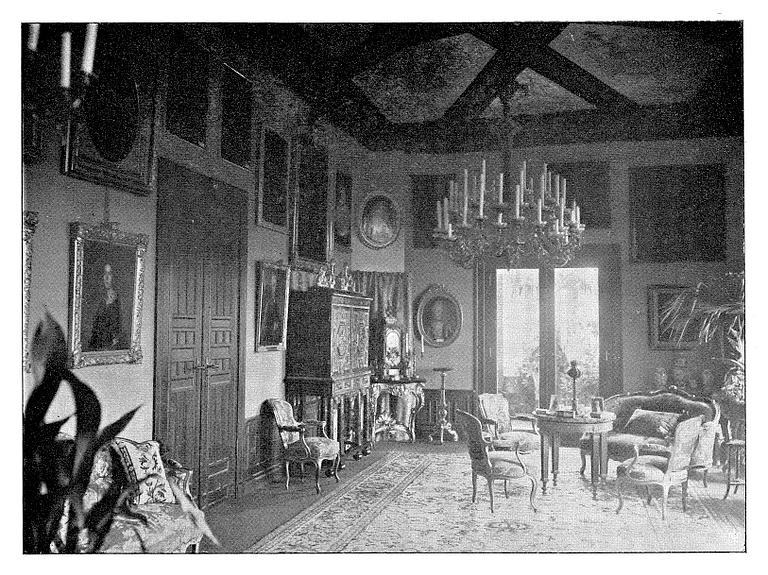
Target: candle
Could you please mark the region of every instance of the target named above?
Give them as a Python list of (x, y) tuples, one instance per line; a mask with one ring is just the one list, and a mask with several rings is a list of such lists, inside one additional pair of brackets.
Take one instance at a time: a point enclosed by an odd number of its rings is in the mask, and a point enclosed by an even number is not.
[(441, 202), (438, 200), (436, 203), (437, 225), (437, 229), (438, 231), (442, 231), (442, 215)]
[(502, 215), (501, 211), (500, 213), (499, 211), (497, 221), (498, 219), (498, 224), (502, 224), (503, 222)]
[(421, 354), (423, 358), (424, 352), (424, 337), (422, 334), (420, 339), (421, 343)]
[(92, 23), (88, 23), (86, 29), (86, 34), (81, 69), (87, 75), (92, 74), (95, 54), (96, 40), (98, 24)]
[(520, 217), (520, 204), (521, 190), (520, 185), (517, 185), (515, 191), (515, 217), (518, 218)]
[(575, 224), (576, 222), (576, 209), (577, 207), (575, 199), (574, 199), (572, 203), (571, 220), (571, 222)]
[(543, 203), (541, 198), (540, 197), (537, 203), (538, 221), (539, 224), (543, 223), (542, 216), (542, 203)]
[(566, 178), (562, 178), (562, 187), (561, 191), (562, 195), (561, 200), (561, 204), (564, 206), (566, 203), (566, 185), (567, 183)]
[(38, 23), (36, 24), (34, 23), (29, 25), (29, 33), (27, 41), (27, 48), (32, 52), (36, 52), (39, 38), (40, 30), (40, 24)]
[(547, 171), (547, 194), (550, 195), (552, 194), (552, 175), (553, 175), (551, 171)]
[(498, 198), (499, 204), (503, 204), (503, 191), (504, 177), (504, 173), (502, 172), (500, 173), (499, 174), (499, 179)]
[(527, 164), (526, 160), (523, 160), (522, 166), (522, 170), (521, 189), (523, 190), (525, 189), (525, 185), (527, 178)]
[(463, 225), (466, 226), (467, 224), (468, 202), (468, 173), (465, 168), (464, 182), (463, 213)]
[(543, 203), (545, 197), (546, 185), (546, 176), (543, 172), (540, 177), (540, 199)]
[(71, 51), (71, 32), (64, 32), (61, 36), (61, 59), (60, 82), (60, 86), (65, 89), (69, 89), (70, 85), (70, 73)]
[(519, 183), (520, 187), (524, 189), (525, 187), (526, 179), (525, 172), (525, 168), (523, 165), (520, 170), (520, 178)]
[(554, 191), (555, 195), (556, 203), (560, 204), (560, 177), (559, 175), (555, 175), (554, 186)]
[(559, 218), (560, 226), (563, 227), (565, 226), (564, 217), (564, 212), (565, 206), (564, 202), (559, 204), (560, 209), (560, 213)]
[(444, 198), (443, 201), (443, 211), (444, 209), (443, 218), (443, 225), (447, 232), (447, 230), (450, 222), (449, 221), (449, 205), (448, 198)]
[(447, 226), (448, 234), (448, 238), (452, 238), (453, 236), (452, 222), (448, 222)]
[(484, 158), (482, 162), (482, 167), (480, 177), (480, 186), (479, 209), (479, 217), (482, 218), (484, 209), (484, 199), (486, 184), (486, 161)]
[(576, 206), (576, 222), (577, 226), (580, 226), (580, 206)]

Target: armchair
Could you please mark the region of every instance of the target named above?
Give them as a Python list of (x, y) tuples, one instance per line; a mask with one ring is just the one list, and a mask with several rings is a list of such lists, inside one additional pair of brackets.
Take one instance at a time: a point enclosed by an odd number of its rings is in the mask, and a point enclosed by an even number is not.
[(688, 481), (688, 473), (691, 466), (692, 455), (699, 440), (699, 435), (704, 416), (700, 415), (688, 419), (678, 424), (676, 428), (669, 458), (658, 455), (640, 455), (640, 449), (638, 445), (634, 446), (634, 457), (623, 462), (617, 467), (617, 491), (619, 502), (616, 513), (620, 511), (623, 506), (622, 488), (627, 484), (633, 484), (639, 486), (645, 486), (649, 504), (651, 500), (650, 486), (655, 485), (662, 486), (662, 519), (666, 519), (667, 502), (669, 490), (673, 486), (682, 485), (682, 508), (686, 512), (686, 505)]
[[(516, 414), (511, 417), (508, 402), (503, 394), (482, 393), (478, 395), (480, 419), (491, 439), (491, 445), (493, 450), (514, 450), (519, 448), (520, 453), (528, 453), (539, 448), (539, 438), (534, 417), (529, 414)], [(514, 422), (526, 422), (530, 423), (530, 429), (520, 429), (515, 427)]]
[[(331, 472), (337, 483), (339, 482), (338, 471), (340, 460), (339, 442), (328, 438), (325, 428), (325, 421), (315, 420), (306, 420), (298, 423), (294, 418), (292, 405), (286, 401), (278, 399), (268, 399), (267, 404), (273, 415), (282, 441), (284, 465), (286, 478), (286, 491), (290, 486), (290, 463), (298, 463), (302, 469), (305, 463), (311, 463), (316, 467), (315, 480), (316, 493), (320, 493), (319, 479), (323, 460), (333, 461)], [(321, 436), (306, 436), (306, 427), (310, 425), (320, 429)]]
[(505, 497), (508, 497), (507, 484), (508, 480), (527, 477), (532, 486), (529, 499), (534, 512), (537, 510), (534, 504), (534, 500), (537, 488), (537, 482), (534, 476), (530, 475), (525, 465), (521, 460), (519, 454), (519, 443), (515, 448), (514, 459), (511, 454), (499, 451), (488, 451), (491, 441), (484, 435), (480, 420), (467, 412), (457, 409), (455, 413), (462, 418), (467, 438), (467, 442), (472, 468), (472, 502), (476, 502), (477, 476), (482, 475), (487, 481), (490, 499), (491, 512), (494, 513), (493, 486), (494, 481), (500, 478), (504, 483)]

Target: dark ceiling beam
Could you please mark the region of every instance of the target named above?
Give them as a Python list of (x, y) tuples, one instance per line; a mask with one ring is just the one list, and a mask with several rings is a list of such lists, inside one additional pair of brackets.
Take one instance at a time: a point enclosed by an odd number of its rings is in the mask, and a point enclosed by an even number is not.
[(297, 24), (271, 24), (249, 29), (248, 39), (250, 52), (310, 105), (315, 116), (327, 118), (331, 123), (344, 130), (364, 145), (368, 144), (370, 134), (385, 130), (389, 123), (385, 117), (370, 101), (360, 88), (347, 77), (341, 76), (330, 67), (319, 65), (316, 45)]
[(417, 24), (374, 24), (370, 34), (363, 43), (352, 46), (340, 57), (335, 61), (334, 66), (338, 74), (342, 76), (353, 77), (364, 70), (374, 66), (397, 53), (405, 49), (427, 42), (465, 33), (467, 28), (467, 24), (451, 24), (447, 23)]
[(572, 93), (598, 108), (619, 112), (635, 109), (639, 107), (637, 103), (606, 84), (549, 46), (542, 49), (532, 54), (528, 64), (530, 68)]
[(473, 34), (497, 49), (496, 53), (454, 103), (446, 110), (444, 117), (448, 120), (456, 121), (473, 116), (479, 116), (500, 92), (504, 91), (527, 66), (531, 57), (548, 44), (566, 27), (567, 23), (529, 23), (519, 24), (510, 23), (506, 24), (475, 24), (470, 28)]
[[(642, 141), (714, 137), (742, 137), (744, 123), (733, 119), (726, 110), (714, 115), (710, 109), (707, 113), (695, 113), (685, 103), (663, 106), (643, 107), (621, 116), (602, 110), (591, 110), (543, 115), (518, 117), (522, 129), (514, 136), (515, 148), (539, 146), (622, 141)], [(506, 146), (506, 136), (501, 119), (474, 119), (463, 122), (449, 122), (439, 121), (423, 123), (393, 124), (388, 132), (379, 134), (369, 148), (375, 151), (399, 150), (409, 153), (424, 153), (437, 154), (499, 150)]]

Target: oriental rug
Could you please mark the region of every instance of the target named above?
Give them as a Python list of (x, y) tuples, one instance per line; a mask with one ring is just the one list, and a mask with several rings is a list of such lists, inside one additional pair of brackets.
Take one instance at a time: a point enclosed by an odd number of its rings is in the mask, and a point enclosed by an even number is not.
[[(722, 501), (723, 483), (710, 481), (708, 489), (697, 479), (690, 480), (688, 510), (683, 513), (679, 487), (671, 491), (667, 521), (661, 519), (659, 491), (649, 505), (639, 491), (628, 488), (622, 512), (616, 514), (615, 463), (611, 467), (607, 483), (599, 487), (597, 500), (593, 500), (590, 482), (579, 475), (579, 457), (577, 449), (562, 449), (558, 486), (549, 485), (546, 496), (537, 491), (537, 513), (528, 505), (529, 482), (509, 483), (509, 498), (505, 499), (501, 482), (496, 482), (495, 513), (491, 514), (486, 481), (478, 478), (478, 502), (471, 503), (471, 474), (468, 455), (457, 453), (426, 453), (393, 451), (349, 480), (245, 551), (257, 553), (473, 552), (591, 552), (745, 551), (745, 500), (742, 496)], [(523, 456), (532, 474), (539, 479), (538, 454)]]

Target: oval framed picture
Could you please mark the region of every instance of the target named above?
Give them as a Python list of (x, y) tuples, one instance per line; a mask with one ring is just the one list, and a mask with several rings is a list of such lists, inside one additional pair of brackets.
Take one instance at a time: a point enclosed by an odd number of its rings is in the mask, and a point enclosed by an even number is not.
[(426, 289), (419, 301), (417, 309), (417, 328), (424, 343), (432, 347), (446, 347), (455, 341), (462, 329), (463, 317), (461, 308), (457, 299), (443, 287), (438, 285), (432, 285)]
[(376, 192), (366, 197), (360, 209), (358, 223), (359, 234), (362, 242), (367, 246), (375, 249), (379, 249), (389, 246), (397, 239), (400, 229), (400, 218), (396, 204), (388, 195)]

